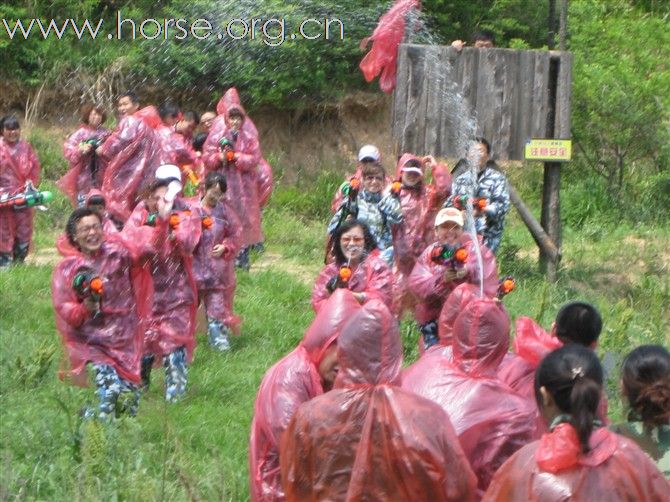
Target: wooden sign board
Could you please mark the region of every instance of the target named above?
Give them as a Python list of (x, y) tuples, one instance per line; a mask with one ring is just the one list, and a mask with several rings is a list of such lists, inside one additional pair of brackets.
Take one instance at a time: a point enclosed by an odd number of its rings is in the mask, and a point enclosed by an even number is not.
[(567, 162), (571, 160), (572, 148), (572, 140), (546, 139), (532, 139), (526, 143), (525, 150), (525, 160), (556, 162)]
[(525, 144), (533, 138), (570, 138), (570, 110), (572, 53), (556, 51), (465, 48), (460, 52), (449, 46), (401, 44), (399, 48), (396, 87), (394, 93), (392, 128), (397, 153), (410, 152), (422, 155), (430, 154), (448, 158), (464, 157), (467, 141), (474, 135), (483, 136), (490, 141), (494, 158), (501, 160), (524, 160)]

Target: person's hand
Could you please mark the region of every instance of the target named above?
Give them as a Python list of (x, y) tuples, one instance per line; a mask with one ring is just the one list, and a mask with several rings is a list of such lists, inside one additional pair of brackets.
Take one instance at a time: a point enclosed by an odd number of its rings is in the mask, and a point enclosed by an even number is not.
[(436, 163), (436, 161), (434, 157), (430, 155), (426, 156), (422, 159), (422, 162), (424, 166), (432, 168)]
[(94, 146), (88, 143), (80, 143), (78, 147), (78, 148), (80, 152), (85, 154), (90, 152), (92, 149), (93, 147)]
[(444, 273), (443, 275), (445, 282), (449, 283), (455, 281), (457, 277), (457, 273), (455, 269), (451, 268), (448, 268)]
[(98, 156), (102, 155), (103, 151), (102, 145), (98, 147), (97, 148), (95, 151)]
[(157, 211), (160, 218), (167, 221), (169, 217), (172, 210), (173, 201), (166, 201), (163, 197), (157, 201)]
[(93, 299), (92, 297), (88, 296), (83, 300), (83, 304), (91, 313), (95, 313), (99, 311), (99, 302)]
[(462, 50), (466, 44), (467, 43), (461, 40), (455, 40), (451, 43), (451, 47), (452, 47), (458, 51), (462, 51)]
[(211, 254), (213, 257), (217, 258), (222, 256), (226, 250), (226, 246), (222, 244), (218, 244), (213, 247)]

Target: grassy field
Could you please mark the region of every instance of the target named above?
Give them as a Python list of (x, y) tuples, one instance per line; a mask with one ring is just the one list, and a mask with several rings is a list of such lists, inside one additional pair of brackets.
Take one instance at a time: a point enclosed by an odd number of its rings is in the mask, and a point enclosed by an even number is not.
[[(212, 353), (201, 334), (191, 370), (187, 397), (181, 404), (167, 406), (162, 399), (162, 374), (156, 371), (151, 390), (142, 399), (138, 418), (121, 419), (110, 425), (81, 422), (77, 414), (85, 404), (95, 402), (93, 389), (73, 388), (56, 378), (63, 352), (53, 321), (50, 288), (54, 238), (63, 226), (67, 203), (59, 196), (48, 213), (38, 215), (35, 257), (29, 265), (0, 272), (0, 500), (247, 500), (247, 443), (256, 389), (267, 368), (296, 345), (313, 317), (309, 302), (312, 281), (320, 268), (329, 197), (342, 175), (330, 172), (296, 185), (278, 187), (263, 218), (269, 252), (257, 258), (251, 273), (239, 273), (235, 311), (244, 317), (243, 335), (233, 340), (230, 354)], [(599, 352), (614, 362), (608, 385), (612, 419), (620, 419), (624, 414), (616, 390), (616, 360), (639, 343), (668, 343), (670, 291), (670, 229), (666, 222), (650, 228), (623, 222), (600, 223), (592, 220), (564, 229), (562, 273), (557, 284), (548, 285), (537, 270), (537, 250), (516, 214), (512, 213), (498, 261), (501, 273), (517, 277), (518, 289), (504, 300), (512, 318), (528, 314), (548, 326), (561, 303), (577, 298), (596, 303), (606, 321)], [(534, 208), (541, 172), (514, 176), (517, 187)], [(416, 359), (416, 331), (409, 320), (402, 322), (406, 363)]]

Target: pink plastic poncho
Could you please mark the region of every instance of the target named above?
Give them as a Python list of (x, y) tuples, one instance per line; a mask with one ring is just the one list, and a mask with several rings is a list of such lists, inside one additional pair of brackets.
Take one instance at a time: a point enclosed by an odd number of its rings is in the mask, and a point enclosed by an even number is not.
[(298, 407), (303, 403), (323, 393), (322, 380), (317, 369), (327, 348), (336, 340), (343, 325), (361, 307), (349, 291), (342, 289), (336, 291), (319, 312), (309, 328), (299, 346), (269, 369), (262, 380), (255, 403), (255, 411), (252, 423), (249, 450), (250, 484), (251, 497), (253, 501), (276, 501), (285, 500), (284, 491), (281, 484), (281, 476), (279, 462), (279, 443), (282, 435)]
[(338, 359), (340, 367), (333, 390), (300, 406), (283, 437), (280, 452), (282, 478), (287, 500), (388, 501), (424, 500), (429, 501), (474, 501), (475, 479), (456, 437), (448, 416), (436, 404), (395, 386), (402, 363), (402, 347), (398, 325), (388, 308), (380, 300), (372, 300), (353, 316), (343, 329), (338, 341)]
[[(401, 314), (405, 309), (413, 307), (414, 303), (413, 296), (407, 291), (407, 281), (419, 256), (435, 239), (434, 226), (435, 217), (450, 193), (451, 179), (447, 169), (443, 166), (438, 164), (433, 169), (434, 178), (436, 172), (442, 170), (446, 171), (446, 176), (436, 176), (441, 184), (429, 183), (425, 180), (414, 187), (402, 187), (400, 193), (400, 200), (403, 217), (403, 222), (399, 225), (393, 225), (392, 229), (394, 252), (394, 312)], [(396, 179), (401, 179), (403, 167), (410, 161), (418, 161), (424, 173), (422, 159), (406, 152), (399, 160), (396, 167)]]
[(494, 297), (498, 288), (498, 276), (495, 255), (484, 245), (480, 235), (478, 239), (483, 265), (483, 273), (480, 273), (474, 242), (469, 234), (463, 233), (460, 240), (460, 246), (467, 248), (468, 256), (464, 266), (468, 273), (464, 279), (448, 282), (444, 281), (444, 272), (448, 269), (444, 264), (434, 262), (431, 258), (431, 254), (434, 244), (426, 248), (417, 260), (408, 280), (408, 286), (411, 292), (420, 300), (415, 310), (415, 319), (420, 325), (438, 319), (444, 301), (451, 291), (458, 285), (467, 282), (472, 284), (479, 285), (480, 277), (483, 277), (483, 292), (485, 297)]
[[(361, 292), (366, 294), (366, 301), (376, 298), (382, 300), (390, 309), (392, 305), (392, 284), (393, 278), (391, 270), (388, 265), (379, 255), (376, 249), (354, 268), (353, 273), (348, 283), (348, 289), (353, 292)], [(314, 310), (318, 312), (322, 305), (331, 296), (326, 287), (329, 281), (339, 273), (340, 265), (333, 263), (329, 263), (322, 270), (318, 276), (313, 287), (311, 303)]]
[(380, 18), (378, 25), (373, 32), (372, 36), (361, 40), (360, 49), (365, 50), (369, 42), (372, 41), (372, 47), (368, 53), (362, 60), (359, 65), (367, 82), (371, 82), (375, 77), (381, 73), (379, 84), (382, 91), (388, 93), (392, 92), (396, 83), (396, 62), (399, 44), (401, 43), (405, 33), (405, 18), (412, 9), (420, 9), (420, 0), (398, 0), (391, 9)]
[[(553, 335), (547, 332), (531, 318), (522, 316), (516, 319), (516, 333), (513, 344), (514, 353), (507, 353), (498, 370), (498, 377), (520, 395), (531, 400), (535, 399), (534, 385), (535, 381), (535, 371), (544, 357), (554, 350), (563, 346), (562, 342)], [(603, 392), (598, 409), (598, 418), (605, 424), (610, 423), (607, 416), (608, 410), (608, 402), (607, 395)], [(537, 420), (541, 431), (547, 430), (538, 410)]]
[(550, 433), (544, 434), (540, 440), (526, 446), (510, 458), (496, 473), (484, 497), (483, 501), (593, 501), (597, 500), (658, 501), (668, 500), (670, 484), (652, 461), (635, 443), (604, 428), (595, 429), (589, 441), (590, 451), (582, 454), (576, 431), (569, 423), (560, 424)]
[(403, 387), (440, 404), (450, 417), (466, 455), (478, 479), (478, 487), (480, 494), (485, 490), (495, 472), (513, 453), (536, 437), (535, 408), (531, 402), (517, 395), (496, 377), (497, 368), (505, 354), (509, 343), (509, 318), (498, 301), (487, 299), (475, 299), (469, 303), (455, 321), (453, 332), (453, 361), (444, 358), (429, 358), (429, 362), (403, 375)]
[[(236, 279), (234, 267), (234, 259), (239, 250), (239, 237), (241, 230), (239, 221), (233, 210), (224, 201), (220, 201), (213, 209), (202, 204), (198, 199), (194, 198), (187, 201), (194, 212), (200, 217), (202, 224), (201, 237), (193, 253), (193, 273), (200, 300), (205, 303), (207, 316), (218, 320), (237, 333), (241, 319), (233, 313), (233, 303), (236, 286)], [(214, 245), (224, 245), (227, 249), (221, 257), (215, 257), (211, 255)]]
[[(151, 273), (154, 291), (151, 318), (144, 342), (144, 353), (156, 355), (155, 364), (160, 364), (162, 357), (183, 346), (187, 353), (187, 361), (191, 362), (193, 349), (195, 345), (195, 320), (197, 308), (197, 290), (193, 279), (192, 264), (192, 252), (200, 239), (201, 229), (201, 220), (196, 213), (188, 211), (173, 211), (179, 218), (178, 226), (169, 230), (169, 236), (159, 242), (156, 253), (144, 265)], [(127, 233), (130, 229), (144, 227), (149, 213), (143, 200), (136, 207), (126, 223), (123, 232)], [(157, 222), (165, 223), (158, 217)]]
[[(254, 125), (248, 121), (246, 113), (240, 102), (236, 88), (230, 88), (224, 95), (217, 106), (217, 111), (219, 115), (214, 121), (207, 139), (203, 147), (203, 159), (207, 173), (213, 171), (219, 172), (226, 177), (227, 185), (226, 200), (235, 211), (242, 225), (241, 244), (244, 247), (264, 241), (261, 229), (260, 211), (261, 205), (259, 199), (257, 173), (261, 155), (258, 140), (258, 134)], [(234, 162), (220, 161), (221, 150), (218, 142), (225, 137), (234, 144), (233, 149), (240, 157)], [(239, 110), (245, 117), (236, 139), (226, 123), (230, 112), (233, 108)]]
[[(173, 128), (162, 123), (156, 130), (157, 137), (160, 143), (161, 151), (160, 164), (171, 164), (179, 166), (188, 166), (196, 173), (201, 171), (199, 166), (201, 162), (191, 144), (190, 140), (180, 133), (176, 132)], [(187, 181), (183, 178), (183, 182)]]
[[(145, 227), (142, 232), (133, 232), (132, 236), (116, 234), (107, 234), (100, 250), (95, 256), (89, 257), (72, 246), (65, 249), (65, 257), (54, 270), (52, 281), (52, 298), (57, 326), (69, 357), (69, 370), (60, 375), (73, 377), (73, 383), (86, 386), (86, 364), (90, 362), (110, 365), (114, 367), (121, 378), (136, 383), (140, 383), (140, 366), (144, 333), (151, 304), (152, 285), (150, 276), (140, 263), (140, 258), (153, 252), (160, 229)], [(103, 295), (101, 303), (101, 316), (95, 319), (76, 294), (72, 286), (73, 280), (81, 266), (92, 269), (103, 279)]]
[(75, 208), (78, 203), (77, 196), (88, 194), (91, 189), (101, 188), (107, 164), (107, 161), (96, 154), (93, 150), (84, 154), (79, 148), (80, 144), (87, 140), (94, 139), (103, 141), (112, 133), (102, 126), (95, 128), (83, 123), (64, 143), (63, 148), (64, 155), (69, 164), (69, 171), (56, 182), (57, 187), (69, 198)]
[(258, 194), (260, 207), (264, 208), (268, 203), (273, 190), (273, 173), (271, 167), (265, 158), (261, 158), (258, 167), (257, 179), (258, 187)]
[[(30, 144), (23, 140), (18, 141), (12, 145), (6, 142), (4, 138), (0, 138), (0, 193), (7, 193), (11, 194), (23, 192), (27, 181), (30, 180), (36, 188), (40, 182), (41, 168), (39, 160)], [(16, 210), (12, 207), (0, 208), (0, 253), (12, 253), (15, 241), (22, 243), (31, 243), (33, 228), (34, 208), (27, 208)]]
[(143, 185), (154, 178), (155, 171), (160, 164), (161, 148), (154, 129), (160, 124), (160, 117), (156, 123), (157, 112), (154, 107), (147, 107), (130, 116), (123, 117), (117, 128), (108, 138), (102, 146), (102, 152), (100, 157), (108, 161), (102, 185), (102, 190), (106, 197), (108, 210), (113, 217), (123, 222), (127, 220), (138, 201), (138, 194)]

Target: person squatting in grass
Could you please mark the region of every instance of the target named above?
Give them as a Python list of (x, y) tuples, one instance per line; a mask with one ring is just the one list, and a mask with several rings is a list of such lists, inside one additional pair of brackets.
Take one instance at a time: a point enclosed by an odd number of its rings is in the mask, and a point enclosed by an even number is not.
[[(13, 116), (5, 116), (0, 121), (0, 194), (12, 194), (24, 192), (27, 182), (31, 182), (35, 187), (40, 183), (41, 168), (39, 160), (31, 145), (21, 138), (21, 131), (19, 121)], [(13, 263), (23, 263), (28, 254), (33, 232), (34, 207), (0, 207), (0, 268), (9, 266)]]
[(336, 229), (332, 237), (334, 261), (324, 266), (317, 278), (313, 287), (311, 301), (313, 309), (318, 313), (321, 307), (335, 290), (341, 288), (348, 289), (353, 292), (356, 299), (362, 304), (373, 298), (378, 298), (391, 308), (392, 300), (392, 286), (393, 278), (391, 269), (380, 256), (374, 238), (366, 224), (357, 220), (347, 220)]
[(89, 191), (101, 187), (106, 167), (107, 161), (97, 155), (96, 150), (110, 134), (109, 130), (103, 126), (106, 119), (106, 113), (102, 107), (89, 102), (81, 107), (81, 125), (65, 142), (63, 146), (63, 153), (69, 164), (69, 170), (56, 183), (59, 189), (68, 196), (73, 206), (82, 206)]
[(535, 376), (535, 398), (550, 431), (542, 435), (541, 439), (525, 446), (505, 462), (495, 475), (484, 497), (483, 501), (518, 500), (612, 500), (659, 501), (668, 499), (670, 484), (652, 461), (634, 441), (609, 431), (597, 418), (598, 403), (603, 393), (603, 372), (597, 357), (593, 351), (577, 344), (569, 344), (550, 353), (540, 363)]
[[(369, 163), (364, 165), (362, 172), (362, 189), (359, 190), (350, 184), (345, 197), (328, 225), (327, 231), (328, 235), (333, 236), (337, 229), (348, 219), (355, 219), (366, 224), (374, 238), (381, 257), (391, 266), (393, 262), (392, 226), (402, 223), (403, 219), (398, 193), (389, 190), (384, 194), (385, 182), (385, 170), (379, 163)], [(335, 243), (331, 239), (331, 244)]]
[[(86, 365), (92, 364), (99, 402), (97, 413), (91, 409), (85, 410), (85, 417), (113, 418), (122, 409), (132, 415), (136, 414), (139, 401), (140, 366), (144, 333), (150, 309), (151, 280), (148, 272), (142, 267), (143, 259), (154, 254), (156, 244), (167, 235), (167, 212), (163, 204), (159, 203), (156, 227), (146, 227), (121, 234), (103, 232), (102, 222), (98, 213), (89, 208), (76, 208), (67, 220), (66, 233), (70, 246), (63, 249), (63, 259), (54, 270), (52, 282), (52, 298), (57, 326), (69, 358), (69, 370), (60, 376), (72, 376), (75, 384), (86, 385)], [(117, 406), (121, 393), (129, 393), (130, 397), (123, 406)]]
[[(495, 256), (484, 244), (481, 236), (477, 235), (478, 243), (473, 242), (471, 234), (463, 232), (464, 221), (462, 212), (454, 207), (440, 209), (434, 221), (434, 231), (437, 241), (425, 248), (418, 258), (408, 279), (408, 287), (418, 300), (414, 314), (422, 336), (420, 343), (426, 350), (438, 342), (438, 318), (443, 305), (450, 292), (460, 284), (467, 282), (479, 286), (482, 280), (484, 296), (491, 298), (495, 296), (498, 286), (498, 276)], [(478, 244), (482, 260), (483, 270), (479, 266), (476, 249)]]
[(192, 262), (192, 253), (200, 238), (202, 225), (200, 217), (186, 206), (176, 210), (177, 203), (186, 204), (175, 192), (181, 189), (179, 169), (170, 165), (168, 171), (174, 171), (174, 177), (154, 180), (147, 189), (146, 199), (137, 205), (123, 229), (156, 225), (156, 216), (161, 204), (166, 204), (170, 211), (167, 238), (160, 242), (156, 253), (143, 265), (150, 271), (153, 282), (153, 304), (149, 326), (145, 333), (144, 346), (144, 356), (142, 360), (142, 383), (146, 389), (150, 382), (151, 367), (162, 363), (165, 368), (166, 377), (165, 399), (170, 402), (178, 401), (186, 391), (188, 365), (192, 360), (195, 343), (195, 318), (197, 306), (197, 290), (193, 279)]
[(233, 302), (236, 285), (234, 261), (239, 249), (239, 241), (241, 230), (239, 221), (233, 210), (228, 206), (224, 199), (227, 188), (225, 177), (218, 172), (210, 172), (204, 183), (204, 193), (201, 198), (188, 201), (193, 211), (200, 217), (202, 225), (201, 237), (193, 253), (193, 271), (200, 303), (204, 304), (208, 325), (208, 337), (210, 345), (220, 351), (230, 350), (229, 335), (237, 331), (241, 319), (233, 314)]

